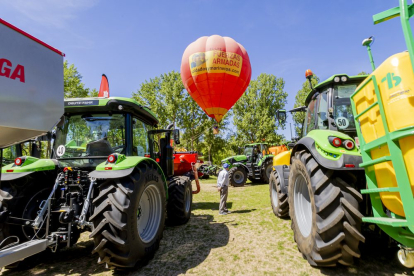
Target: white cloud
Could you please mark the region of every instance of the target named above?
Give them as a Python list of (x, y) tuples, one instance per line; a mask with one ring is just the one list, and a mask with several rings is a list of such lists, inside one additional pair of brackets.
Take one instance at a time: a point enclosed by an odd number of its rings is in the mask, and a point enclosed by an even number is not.
[(76, 17), (77, 13), (88, 9), (94, 6), (99, 0), (7, 0), (5, 1), (1, 1), (1, 4), (12, 9), (30, 19), (43, 25), (58, 28), (63, 28), (67, 26), (68, 22)]

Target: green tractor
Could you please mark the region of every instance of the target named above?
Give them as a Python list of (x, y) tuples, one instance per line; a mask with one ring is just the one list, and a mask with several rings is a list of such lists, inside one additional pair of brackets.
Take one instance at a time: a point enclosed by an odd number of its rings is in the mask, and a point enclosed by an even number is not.
[[(275, 156), (274, 163), (275, 167), (271, 174), (269, 187), (271, 203), (274, 214), (279, 217), (286, 217), (290, 216), (295, 239), (299, 250), (312, 266), (333, 266), (339, 263), (346, 265), (351, 265), (354, 258), (360, 256), (358, 245), (365, 240), (361, 232), (363, 206), (364, 200), (359, 190), (365, 188), (364, 169), (358, 165), (363, 162), (354, 140), (357, 135), (351, 107), (350, 97), (360, 83), (364, 80), (367, 76), (355, 76), (351, 77), (344, 74), (339, 74), (331, 77), (313, 88), (306, 100), (306, 107), (296, 108), (290, 112), (306, 112), (305, 120), (303, 124), (302, 136), (296, 143), (288, 145), (293, 149)], [(279, 113), (280, 120), (286, 119), (286, 114)], [(312, 74), (309, 69), (307, 76), (310, 81)]]
[(240, 155), (232, 156), (222, 160), (222, 164), (226, 163), (230, 165), (229, 170), (230, 185), (237, 187), (244, 186), (247, 180), (248, 179), (254, 183), (258, 182), (269, 183), (269, 180), (272, 169), (272, 162), (273, 156), (269, 150), (269, 144), (265, 143), (253, 143), (245, 145), (244, 150), (244, 154)]
[[(402, 265), (410, 268), (414, 267), (414, 220), (412, 214), (414, 206), (413, 194), (414, 176), (412, 168), (414, 163), (414, 123), (412, 99), (414, 95), (412, 88), (414, 65), (414, 41), (409, 20), (413, 15), (414, 4), (408, 5), (406, 0), (400, 0), (400, 6), (372, 16), (375, 24), (400, 16), (408, 51), (393, 55), (383, 62), (379, 67), (375, 68), (370, 49), (372, 38), (365, 39), (362, 45), (367, 47), (373, 71), (368, 77), (364, 76), (349, 77), (345, 75), (336, 75), (317, 85), (308, 96), (306, 100), (307, 107), (295, 109), (290, 112), (306, 111), (302, 139), (291, 145), (292, 149), (287, 162), (279, 155), (274, 158), (274, 168), (269, 185), (272, 208), (277, 217), (290, 217), (295, 240), (302, 255), (314, 266), (334, 266), (338, 264), (351, 265), (355, 259), (360, 257), (359, 244), (365, 241), (365, 237), (379, 237), (386, 238), (385, 245), (394, 245), (399, 247), (398, 258)], [(359, 149), (355, 148), (355, 140), (359, 145)], [(307, 77), (311, 77), (311, 72), (307, 72)]]
[[(31, 250), (30, 255), (34, 250), (41, 251), (48, 247), (55, 251), (61, 248), (73, 246), (83, 231), (90, 231), (95, 244), (93, 252), (99, 256), (98, 263), (105, 264), (109, 268), (131, 268), (152, 258), (159, 246), (162, 237), (165, 222), (172, 225), (185, 224), (189, 219), (191, 214), (192, 194), (191, 181), (188, 176), (174, 176), (173, 149), (170, 145), (171, 137), (179, 145), (179, 130), (174, 130), (171, 125), (164, 129), (157, 129), (158, 121), (151, 110), (128, 98), (104, 98), (72, 99), (65, 100), (65, 112), (52, 135), (54, 141), (52, 159), (41, 159), (31, 156), (17, 157), (13, 163), (2, 167), (0, 198), (0, 240), (3, 246), (13, 243), (25, 243)], [(1, 257), (14, 253), (17, 261), (27, 256), (11, 247), (0, 252)]]

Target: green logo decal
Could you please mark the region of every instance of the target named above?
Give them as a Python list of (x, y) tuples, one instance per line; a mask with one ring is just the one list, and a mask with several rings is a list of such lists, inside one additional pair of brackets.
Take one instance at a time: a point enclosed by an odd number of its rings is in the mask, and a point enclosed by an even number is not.
[[(394, 76), (394, 73), (389, 73), (380, 81), (382, 82), (387, 81), (389, 90), (390, 89), (394, 87), (394, 86), (398, 86), (401, 82), (402, 81), (401, 77), (397, 76)], [(393, 86), (393, 81), (395, 81), (394, 85)]]

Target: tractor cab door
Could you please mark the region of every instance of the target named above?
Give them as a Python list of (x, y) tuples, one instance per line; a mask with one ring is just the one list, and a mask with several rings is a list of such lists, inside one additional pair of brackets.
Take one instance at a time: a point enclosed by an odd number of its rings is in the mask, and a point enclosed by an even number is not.
[(254, 156), (255, 152), (254, 151), (254, 147), (250, 145), (251, 146), (245, 146), (244, 150), (244, 154), (247, 158), (247, 162), (252, 163), (254, 162)]

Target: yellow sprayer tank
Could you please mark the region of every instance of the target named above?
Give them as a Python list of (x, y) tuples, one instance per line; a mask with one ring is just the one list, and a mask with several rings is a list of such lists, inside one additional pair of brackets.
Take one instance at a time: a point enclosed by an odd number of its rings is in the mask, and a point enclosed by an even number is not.
[[(357, 114), (361, 113), (377, 101), (375, 90), (374, 81), (378, 82), (377, 83), (383, 105), (386, 122), (383, 122), (380, 112), (380, 106), (377, 104), (358, 118), (362, 135), (365, 142), (367, 144), (386, 135), (385, 129), (388, 125), (388, 133), (395, 132), (414, 125), (414, 76), (408, 51), (394, 55), (390, 57), (377, 68), (372, 74), (375, 78), (358, 91), (353, 97)], [(394, 169), (391, 160), (368, 167), (368, 170), (374, 170), (378, 188), (398, 187)], [(408, 136), (398, 140), (405, 164), (410, 182), (412, 192), (414, 192), (414, 136)], [(383, 192), (379, 194), (383, 203), (389, 210), (398, 215), (405, 216), (400, 195), (398, 192)], [(375, 159), (390, 155), (387, 144), (372, 149), (370, 153), (372, 159)]]

